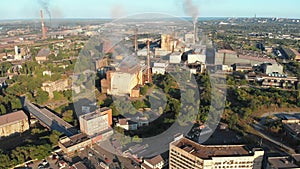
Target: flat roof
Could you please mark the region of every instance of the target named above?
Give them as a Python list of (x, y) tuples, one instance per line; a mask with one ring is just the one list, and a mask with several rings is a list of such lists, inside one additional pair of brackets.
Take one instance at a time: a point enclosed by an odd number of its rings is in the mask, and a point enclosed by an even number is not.
[(14, 122), (26, 119), (28, 119), (27, 115), (25, 114), (23, 110), (19, 110), (19, 111), (11, 113), (10, 113), (3, 115), (0, 116), (0, 126), (8, 124)]
[(296, 164), (295, 163), (294, 159), (291, 158), (291, 157), (285, 156), (287, 157), (270, 157), (268, 158), (268, 162), (271, 166), (279, 169), (288, 168), (296, 168), (300, 167)]
[(86, 120), (90, 120), (95, 118), (100, 117), (106, 114), (101, 114), (104, 112), (110, 110), (110, 108), (104, 107), (102, 108), (96, 110), (96, 111), (86, 114), (79, 116), (82, 118)]
[(175, 146), (189, 153), (202, 159), (210, 159), (213, 157), (218, 157), (237, 156), (253, 156), (253, 151), (249, 150), (247, 146), (243, 145), (210, 145), (208, 146), (199, 144), (190, 140), (186, 138), (181, 138), (181, 139), (172, 143)]
[(91, 138), (88, 138), (86, 134), (82, 133), (78, 133), (80, 134), (77, 134), (68, 138), (71, 140), (62, 143), (63, 146), (67, 148), (75, 145), (88, 140)]

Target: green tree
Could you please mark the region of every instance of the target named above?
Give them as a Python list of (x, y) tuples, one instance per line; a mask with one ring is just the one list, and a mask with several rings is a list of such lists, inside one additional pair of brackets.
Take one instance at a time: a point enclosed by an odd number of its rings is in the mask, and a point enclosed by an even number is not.
[(2, 104), (0, 104), (0, 115), (6, 114), (7, 113), (6, 110), (5, 106)]
[(47, 100), (48, 102), (49, 96), (48, 92), (42, 90), (38, 90), (37, 95), (35, 98), (37, 103), (40, 104), (44, 104)]
[(52, 144), (53, 145), (57, 145), (59, 138), (59, 137), (63, 134), (55, 130), (53, 130), (49, 137), (49, 139)]
[(14, 110), (21, 109), (22, 107), (22, 106), (21, 102), (19, 98), (15, 98), (11, 100), (11, 109)]
[(63, 118), (62, 116), (63, 120), (65, 120), (65, 121), (70, 123), (74, 121), (73, 115), (73, 111), (71, 110), (69, 110), (63, 113)]

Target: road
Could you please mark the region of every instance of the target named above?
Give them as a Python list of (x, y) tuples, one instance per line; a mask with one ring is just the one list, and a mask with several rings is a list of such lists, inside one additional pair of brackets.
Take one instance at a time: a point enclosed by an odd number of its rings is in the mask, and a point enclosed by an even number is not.
[(284, 145), (284, 144), (269, 136), (262, 132), (263, 131), (265, 130), (263, 126), (259, 123), (256, 123), (252, 125), (253, 129), (254, 129), (258, 132), (259, 136), (260, 136), (265, 139), (280, 147), (281, 147), (287, 150), (289, 153), (294, 154), (295, 152), (293, 148), (286, 145)]

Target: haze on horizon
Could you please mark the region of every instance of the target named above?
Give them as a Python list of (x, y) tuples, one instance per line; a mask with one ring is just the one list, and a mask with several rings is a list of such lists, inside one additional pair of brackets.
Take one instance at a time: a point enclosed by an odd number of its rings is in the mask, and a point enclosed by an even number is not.
[(79, 19), (86, 18), (115, 18), (124, 17), (136, 14), (147, 12), (164, 13), (173, 16), (189, 17), (190, 15), (186, 9), (186, 2), (189, 1), (194, 7), (198, 9), (198, 17), (254, 17), (255, 15), (258, 17), (268, 17), (291, 18), (300, 19), (300, 14), (297, 9), (300, 5), (300, 0), (288, 0), (284, 1), (278, 0), (201, 0), (143, 0), (108, 0), (110, 1), (94, 0), (77, 1), (71, 0), (10, 0), (8, 1), (0, 1), (0, 20), (15, 19), (37, 19), (41, 16), (39, 12), (42, 8), (46, 19), (50, 17), (51, 15), (52, 19), (58, 18), (60, 19), (69, 18)]

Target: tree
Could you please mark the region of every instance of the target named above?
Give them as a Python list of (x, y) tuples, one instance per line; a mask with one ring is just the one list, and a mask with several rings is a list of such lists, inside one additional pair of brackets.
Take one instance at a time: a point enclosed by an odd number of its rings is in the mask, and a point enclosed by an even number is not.
[(42, 104), (46, 102), (47, 100), (48, 102), (49, 96), (48, 92), (42, 90), (38, 90), (37, 95), (35, 98), (37, 103), (40, 104)]
[(14, 110), (21, 109), (22, 107), (22, 106), (21, 102), (19, 98), (15, 98), (11, 100), (11, 109)]
[(239, 119), (237, 114), (235, 112), (231, 117), (230, 115), (229, 122), (229, 128), (234, 129), (232, 128), (236, 128), (236, 126), (238, 123), (238, 119)]
[(52, 144), (53, 145), (57, 145), (59, 138), (59, 137), (63, 134), (57, 131), (58, 130), (53, 130), (49, 137), (49, 139)]
[(63, 113), (63, 118), (62, 116), (63, 120), (65, 120), (65, 121), (70, 123), (74, 121), (73, 115), (73, 111), (71, 110), (69, 110)]
[(0, 115), (6, 114), (7, 113), (6, 110), (5, 106), (2, 104), (0, 104)]
[(148, 86), (146, 85), (140, 88), (140, 94), (144, 96), (147, 94)]

